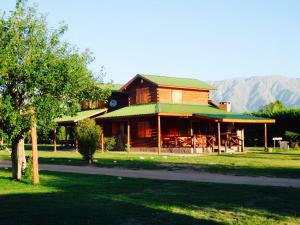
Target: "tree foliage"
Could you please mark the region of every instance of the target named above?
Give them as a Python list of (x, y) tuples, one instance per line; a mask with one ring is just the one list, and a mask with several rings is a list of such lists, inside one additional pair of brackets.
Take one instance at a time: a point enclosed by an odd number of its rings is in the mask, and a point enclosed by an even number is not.
[(100, 126), (96, 125), (95, 120), (91, 119), (86, 119), (81, 121), (80, 121), (77, 127), (76, 128), (76, 135), (78, 142), (79, 153), (82, 155), (84, 159), (90, 163), (92, 162), (93, 156), (95, 152), (99, 147), (99, 144), (100, 140), (99, 140), (101, 132), (102, 132)]
[(63, 35), (67, 30), (66, 24), (60, 24), (56, 29), (48, 27), (45, 16), (38, 14), (36, 8), (28, 5), (26, 0), (18, 0), (15, 9), (9, 13), (4, 12), (0, 18), (0, 135), (5, 136), (13, 142), (18, 142), (30, 128), (34, 116), (39, 127), (49, 127), (52, 123), (53, 119), (63, 115), (72, 114), (79, 109), (79, 102), (89, 99), (104, 99), (108, 97), (110, 93), (109, 86), (101, 85), (101, 80), (95, 78), (87, 66), (93, 59), (90, 51), (88, 50), (81, 52), (75, 47), (62, 40)]
[(272, 102), (263, 107), (259, 110), (259, 113), (264, 114), (270, 114), (278, 112), (284, 110), (285, 108), (284, 104), (279, 100), (274, 101), (276, 102)]
[[(288, 137), (285, 135), (287, 130), (288, 131), (293, 133), (300, 134), (300, 108), (291, 108), (285, 107), (283, 103), (278, 100), (274, 102), (267, 105), (257, 112), (251, 114), (253, 115), (267, 118), (271, 118), (276, 120), (276, 123), (272, 125), (268, 125), (268, 132), (270, 139), (269, 137), (270, 141), (272, 137)], [(248, 129), (249, 131), (247, 135), (249, 139), (259, 138), (255, 136), (262, 134), (261, 133), (264, 131), (256, 131), (259, 129), (256, 125), (255, 127)], [(288, 139), (291, 141), (290, 137)]]

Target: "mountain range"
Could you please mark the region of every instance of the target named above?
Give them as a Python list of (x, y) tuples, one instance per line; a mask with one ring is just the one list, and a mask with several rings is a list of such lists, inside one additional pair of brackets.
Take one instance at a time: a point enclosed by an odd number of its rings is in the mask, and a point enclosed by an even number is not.
[(232, 107), (232, 111), (237, 112), (250, 112), (258, 110), (265, 105), (276, 100), (282, 101), (286, 106), (291, 107), (300, 107), (300, 78), (290, 78), (282, 76), (255, 76), (247, 78), (237, 78), (229, 79), (218, 81), (208, 81), (208, 83), (215, 87), (218, 90), (212, 91), (211, 95), (211, 99), (215, 102), (226, 101), (231, 101)]

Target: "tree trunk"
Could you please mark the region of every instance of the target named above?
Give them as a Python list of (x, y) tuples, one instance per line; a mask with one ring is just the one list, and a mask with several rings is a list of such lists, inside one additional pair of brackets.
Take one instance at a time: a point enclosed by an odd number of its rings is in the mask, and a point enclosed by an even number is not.
[(88, 164), (90, 164), (91, 166), (92, 162), (92, 156), (90, 148), (88, 151)]
[(12, 163), (12, 177), (15, 179), (20, 180), (24, 171), (26, 167), (26, 160), (24, 144), (24, 138), (16, 140), (15, 139), (12, 143), (12, 151), (11, 155)]

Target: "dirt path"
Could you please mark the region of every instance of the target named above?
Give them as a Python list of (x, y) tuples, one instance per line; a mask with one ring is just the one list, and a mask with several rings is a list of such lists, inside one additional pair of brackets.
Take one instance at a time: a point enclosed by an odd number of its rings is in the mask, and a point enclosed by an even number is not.
[[(48, 171), (65, 172), (86, 174), (103, 175), (116, 176), (120, 177), (141, 178), (149, 179), (168, 180), (188, 181), (197, 182), (210, 182), (215, 183), (238, 184), (254, 185), (265, 186), (270, 186), (289, 187), (300, 188), (300, 179), (282, 178), (260, 177), (238, 176), (232, 175), (228, 175), (213, 173), (199, 172), (184, 170), (178, 171), (156, 170), (136, 170), (121, 168), (105, 168), (90, 166), (75, 166), (63, 165), (43, 164), (39, 165), (41, 171)], [(6, 160), (0, 160), (0, 168), (6, 168), (11, 167), (11, 162)]]

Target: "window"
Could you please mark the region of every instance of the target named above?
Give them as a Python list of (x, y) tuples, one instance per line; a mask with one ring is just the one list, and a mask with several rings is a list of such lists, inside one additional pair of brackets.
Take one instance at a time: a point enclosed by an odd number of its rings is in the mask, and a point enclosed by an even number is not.
[(144, 121), (142, 122), (137, 122), (137, 134), (139, 138), (144, 138), (151, 137), (151, 135), (150, 122), (148, 121)]
[(136, 89), (136, 104), (148, 103), (149, 101), (149, 97), (150, 93), (149, 92), (149, 88), (147, 87), (145, 88), (140, 88)]
[(182, 90), (172, 90), (172, 103), (182, 103)]

